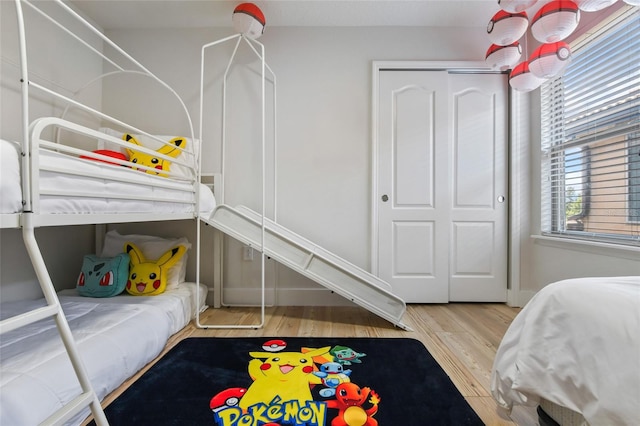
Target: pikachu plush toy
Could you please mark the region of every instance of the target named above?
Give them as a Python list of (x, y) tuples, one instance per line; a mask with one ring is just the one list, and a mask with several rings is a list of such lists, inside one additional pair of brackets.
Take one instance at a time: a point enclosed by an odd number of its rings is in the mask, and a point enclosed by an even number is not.
[(167, 251), (157, 261), (148, 261), (144, 256), (142, 252), (135, 244), (129, 242), (124, 245), (124, 251), (129, 254), (130, 259), (129, 276), (126, 285), (126, 291), (130, 294), (140, 296), (149, 296), (161, 294), (166, 290), (168, 270), (179, 260), (180, 260), (187, 250), (185, 246), (179, 245)]
[[(131, 162), (154, 169), (152, 170), (138, 169), (141, 171), (146, 171), (146, 173), (158, 175), (166, 177), (167, 173), (161, 173), (161, 171), (169, 172), (171, 162), (165, 159), (136, 150), (126, 148), (127, 153)], [(176, 159), (186, 147), (187, 141), (185, 137), (175, 137), (169, 141), (169, 145), (162, 145), (156, 152)], [(122, 139), (135, 145), (142, 146), (135, 137), (125, 132)]]

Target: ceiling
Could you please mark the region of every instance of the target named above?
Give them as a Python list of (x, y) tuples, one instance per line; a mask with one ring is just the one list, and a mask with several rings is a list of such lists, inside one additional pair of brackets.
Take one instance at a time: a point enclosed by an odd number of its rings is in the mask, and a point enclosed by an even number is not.
[[(490, 19), (499, 9), (497, 0), (258, 0), (253, 2), (264, 12), (267, 27), (290, 26), (408, 26), (486, 27)], [(226, 27), (231, 26), (231, 17), (233, 10), (243, 0), (72, 0), (71, 2), (82, 12), (90, 17), (105, 30), (124, 28), (185, 28)]]

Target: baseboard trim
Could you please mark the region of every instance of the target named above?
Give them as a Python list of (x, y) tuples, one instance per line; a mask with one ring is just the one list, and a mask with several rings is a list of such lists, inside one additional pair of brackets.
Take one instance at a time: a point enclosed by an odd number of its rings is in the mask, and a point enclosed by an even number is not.
[[(266, 290), (265, 295), (265, 304), (268, 306), (356, 306), (353, 302), (327, 289), (298, 288), (280, 289), (275, 289), (271, 288)], [(260, 289), (250, 289), (246, 288), (242, 289), (231, 289), (225, 288), (223, 291), (223, 306), (260, 306), (261, 294)]]
[(536, 293), (535, 291), (527, 290), (520, 290), (518, 295), (519, 305), (520, 307), (524, 307), (533, 297)]

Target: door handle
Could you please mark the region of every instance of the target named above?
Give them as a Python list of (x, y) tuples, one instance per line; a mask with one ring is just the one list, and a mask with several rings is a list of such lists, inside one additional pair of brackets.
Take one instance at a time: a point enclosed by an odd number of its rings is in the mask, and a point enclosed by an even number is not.
[(387, 202), (389, 198), (385, 193), (384, 195), (382, 195), (381, 199), (383, 202)]
[(504, 203), (505, 199), (505, 196), (501, 195), (499, 197), (498, 195), (497, 201), (500, 203)]

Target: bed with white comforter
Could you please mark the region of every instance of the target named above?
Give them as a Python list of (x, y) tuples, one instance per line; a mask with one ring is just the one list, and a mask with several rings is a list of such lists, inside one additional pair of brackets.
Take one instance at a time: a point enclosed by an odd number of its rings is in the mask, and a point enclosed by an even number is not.
[(503, 408), (510, 409), (515, 405), (537, 406), (543, 399), (581, 414), (590, 425), (640, 425), (640, 276), (567, 279), (548, 285), (536, 294), (513, 321), (498, 348), (492, 371), (491, 390), (494, 397)]
[[(102, 399), (160, 354), (170, 337), (189, 323), (198, 309), (203, 308), (207, 290), (203, 285), (197, 286), (193, 283), (182, 283), (157, 296), (132, 296), (125, 293), (112, 298), (91, 298), (78, 296), (75, 290), (64, 290), (59, 293), (59, 298), (98, 398)], [(80, 386), (64, 348), (53, 319), (47, 319), (12, 331), (0, 336), (0, 388), (0, 425), (37, 425), (63, 404), (75, 398), (80, 392)], [(4, 319), (45, 305), (44, 299), (1, 303), (0, 316)], [(91, 413), (88, 407), (69, 423), (78, 425)], [(199, 286), (200, 293), (198, 297), (200, 305), (196, 305), (196, 290)]]
[[(40, 150), (38, 160), (37, 189), (34, 199), (34, 210), (43, 215), (77, 214), (81, 215), (143, 213), (158, 215), (163, 214), (194, 214), (195, 201), (198, 195), (199, 211), (203, 213), (209, 213), (217, 206), (212, 192), (206, 185), (198, 184), (199, 194), (195, 194), (193, 183), (187, 180), (169, 179), (139, 172), (129, 168), (81, 158), (49, 150)], [(21, 157), (19, 144), (0, 139), (0, 214), (16, 214), (22, 211)]]

